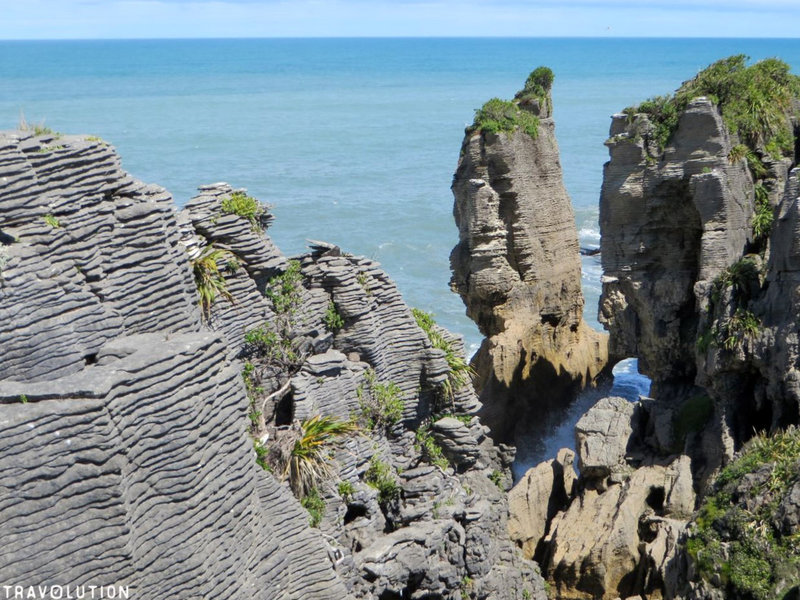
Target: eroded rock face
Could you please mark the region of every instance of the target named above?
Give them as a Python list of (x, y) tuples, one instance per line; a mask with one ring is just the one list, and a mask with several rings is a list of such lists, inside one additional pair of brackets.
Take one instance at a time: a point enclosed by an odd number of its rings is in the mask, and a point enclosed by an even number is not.
[[(629, 405), (620, 399), (604, 399), (583, 417), (575, 429), (581, 474), (567, 508), (550, 521), (546, 538), (540, 543), (547, 553), (546, 573), (563, 598), (613, 598), (639, 595), (649, 598), (721, 598), (718, 582), (705, 582), (684, 552), (687, 525), (714, 477), (756, 430), (768, 430), (798, 422), (797, 364), (798, 281), (795, 275), (798, 183), (792, 157), (771, 158), (762, 146), (750, 151), (765, 164), (758, 176), (747, 166), (740, 141), (729, 133), (717, 106), (702, 96), (688, 103), (664, 149), (657, 144), (654, 126), (646, 115), (614, 115), (608, 145), (612, 159), (605, 166), (600, 215), (604, 274), (600, 318), (610, 331), (611, 361), (628, 356), (638, 356), (640, 369), (653, 379), (652, 398)], [(776, 217), (768, 235), (754, 227), (760, 202)]]
[(225, 339), (202, 326), (189, 261), (170, 196), (162, 189), (137, 182), (121, 170), (116, 154), (104, 143), (71, 136), (55, 139), (16, 132), (0, 134), (0, 178), (12, 182), (0, 190), (0, 229), (2, 233), (0, 284), (4, 358), (0, 367), (0, 411), (5, 424), (0, 435), (0, 457), (6, 501), (0, 509), (0, 532), (5, 540), (0, 578), (11, 584), (126, 585), (140, 597), (348, 598), (348, 590), (328, 562), (328, 547), (318, 533), (307, 528), (304, 512), (286, 489), (253, 464), (252, 446), (245, 433), (247, 405), (238, 365), (228, 360)]
[[(509, 492), (509, 535), (520, 546), (527, 557), (534, 557), (539, 546), (546, 536), (551, 522), (558, 512), (566, 508), (573, 495), (575, 482), (577, 478), (573, 465), (575, 453), (568, 449), (562, 449), (555, 459), (541, 463), (527, 472)], [(541, 552), (537, 559), (542, 560)]]
[(484, 419), (499, 439), (510, 439), (515, 425), (532, 406), (539, 410), (562, 404), (570, 392), (590, 384), (606, 364), (606, 336), (595, 332), (582, 321), (581, 267), (577, 234), (570, 200), (564, 187), (549, 98), (540, 110), (538, 104), (521, 106), (539, 116), (538, 135), (533, 137), (518, 127), (511, 132), (467, 131), (452, 188), (455, 197), (454, 214), (459, 231), (459, 242), (451, 254), (452, 284), (465, 302), (468, 315), (475, 321), (485, 338), (474, 361), (478, 376), (476, 382), (484, 406)]
[(743, 256), (750, 236), (752, 212), (752, 181), (743, 160), (733, 164), (727, 159), (733, 144), (716, 107), (704, 97), (693, 101), (681, 116), (676, 133), (661, 157), (648, 134), (652, 126), (644, 115), (630, 122), (627, 115), (614, 115), (608, 145), (611, 159), (605, 166), (600, 205), (601, 251), (604, 276), (599, 318), (610, 332), (609, 349), (614, 360), (637, 355), (641, 372), (649, 376), (656, 385), (675, 379), (692, 381), (696, 371), (694, 358), (699, 307), (694, 285), (701, 282), (709, 283), (724, 269)]
[[(8, 492), (0, 510), (0, 533), (4, 540), (0, 578), (6, 583), (130, 585), (131, 597), (308, 599), (453, 598), (512, 600), (523, 596), (544, 600), (544, 585), (535, 564), (524, 559), (507, 537), (507, 502), (493, 475), (506, 473), (511, 456), (493, 443), (475, 414), (481, 406), (469, 385), (449, 390), (445, 408), (460, 418), (442, 418), (432, 427), (432, 414), (442, 412), (442, 388), (451, 373), (443, 350), (434, 348), (388, 276), (373, 261), (344, 254), (335, 246), (319, 243), (297, 260), (296, 301), (289, 324), (264, 291), (293, 265), (251, 221), (219, 209), (236, 190), (227, 184), (208, 185), (177, 214), (166, 191), (136, 182), (120, 169), (117, 155), (103, 142), (67, 136), (55, 140), (17, 131), (0, 135), (0, 178), (12, 182), (0, 190), (0, 339), (5, 354), (0, 368), (0, 486)], [(393, 385), (401, 405), (397, 424), (343, 437), (330, 447), (329, 476), (318, 485), (322, 503), (317, 529), (285, 481), (257, 467), (249, 432), (259, 431), (258, 446), (267, 448), (308, 418), (326, 416), (349, 419), (362, 410), (362, 396), (377, 384)], [(290, 342), (293, 354), (258, 370), (258, 385), (242, 377), (249, 348), (246, 333), (259, 326), (272, 327)], [(199, 311), (191, 263), (209, 244), (228, 253), (216, 263), (233, 302), (218, 295), (206, 312)], [(376, 461), (384, 463), (394, 479), (396, 494), (383, 499), (366, 474)], [(435, 465), (424, 454), (414, 431), (425, 424), (449, 461)], [(455, 352), (464, 352), (460, 340), (437, 328)], [(332, 306), (343, 322), (334, 328), (327, 319)]]

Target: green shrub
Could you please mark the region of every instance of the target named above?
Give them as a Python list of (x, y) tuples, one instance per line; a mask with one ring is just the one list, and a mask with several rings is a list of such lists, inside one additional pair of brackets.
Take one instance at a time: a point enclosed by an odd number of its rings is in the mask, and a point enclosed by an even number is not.
[(248, 353), (266, 359), (270, 362), (286, 367), (294, 365), (300, 361), (300, 357), (294, 347), (292, 340), (282, 333), (275, 331), (272, 324), (268, 322), (246, 332), (244, 337)]
[(800, 95), (800, 79), (789, 73), (789, 65), (777, 59), (767, 59), (748, 66), (746, 55), (738, 55), (717, 61), (702, 71), (694, 78), (686, 82), (671, 96), (661, 96), (650, 99), (635, 107), (626, 108), (627, 114), (646, 113), (655, 127), (655, 137), (663, 150), (677, 128), (679, 115), (695, 97), (706, 96), (719, 107), (727, 128), (752, 150), (762, 146), (781, 154), (787, 154), (792, 150), (793, 138), (785, 115), (791, 110), (792, 98)]
[(234, 214), (250, 222), (252, 230), (260, 232), (263, 231), (263, 226), (262, 221), (266, 211), (264, 207), (254, 198), (242, 192), (234, 192), (221, 200), (221, 209), (223, 213), (230, 214)]
[(647, 114), (654, 127), (654, 136), (660, 148), (664, 148), (678, 126), (680, 112), (686, 107), (684, 106), (679, 107), (678, 103), (670, 96), (656, 96), (641, 103), (638, 107), (626, 109), (629, 114), (634, 113), (642, 113)]
[(551, 69), (544, 66), (540, 66), (530, 73), (525, 83), (524, 89), (517, 93), (515, 99), (524, 100), (536, 99), (543, 108), (550, 108), (549, 94), (554, 80), (554, 75)]
[(20, 403), (25, 404), (29, 402), (27, 395), (23, 394), (22, 393), (19, 397), (19, 399)]
[(375, 455), (370, 460), (369, 466), (365, 474), (365, 482), (371, 487), (377, 490), (379, 494), (378, 499), (381, 504), (385, 504), (400, 497), (400, 489), (393, 468)]
[(489, 476), (489, 478), (501, 491), (505, 491), (503, 481), (503, 474), (498, 470), (493, 470)]
[(309, 525), (314, 528), (318, 527), (322, 520), (325, 510), (325, 504), (319, 493), (318, 489), (315, 487), (310, 489), (306, 495), (301, 500), (301, 505), (306, 509), (310, 516)]
[(333, 301), (330, 301), (324, 317), (324, 322), (328, 330), (335, 333), (341, 329), (344, 325), (344, 318), (339, 314)]
[(285, 272), (270, 279), (267, 284), (265, 294), (272, 302), (274, 311), (280, 315), (291, 314), (300, 306), (302, 299), (302, 282), (303, 278), (299, 261), (291, 260)]
[(753, 235), (755, 240), (763, 239), (769, 235), (774, 217), (772, 208), (769, 202), (769, 196), (766, 188), (761, 182), (755, 185), (755, 209), (752, 226), (753, 230)]
[(443, 470), (447, 469), (450, 465), (448, 459), (444, 456), (443, 451), (431, 433), (428, 426), (420, 426), (415, 433), (415, 448), (417, 452), (421, 453), (423, 460)]
[[(782, 536), (776, 525), (775, 512), (781, 500), (800, 477), (800, 431), (792, 428), (770, 436), (756, 435), (743, 449), (739, 456), (721, 471), (710, 494), (706, 497), (697, 514), (685, 547), (697, 573), (705, 580), (712, 581), (725, 592), (725, 597), (764, 600), (783, 597), (787, 582), (800, 577), (800, 547), (795, 536)], [(742, 489), (737, 488), (746, 478), (749, 482)], [(750, 498), (760, 498), (759, 502), (751, 503)]]
[(44, 222), (52, 228), (56, 229), (61, 228), (60, 222), (53, 214), (48, 214), (43, 217)]
[(227, 251), (216, 248), (212, 244), (208, 244), (196, 258), (192, 259), (191, 263), (200, 306), (204, 318), (209, 318), (211, 308), (217, 297), (221, 296), (233, 304), (234, 299), (228, 290), (226, 281), (219, 269), (218, 264), (230, 256)]
[(402, 417), (404, 405), (401, 397), (402, 391), (394, 382), (384, 383), (379, 383), (373, 370), (369, 369), (364, 374), (365, 381), (357, 387), (357, 392), (362, 418), (366, 427), (370, 429), (385, 428), (390, 427), (400, 421)]
[(355, 487), (351, 482), (347, 481), (342, 481), (337, 485), (338, 492), (341, 497), (345, 502), (349, 502), (352, 498), (355, 493)]
[(522, 130), (534, 139), (538, 136), (539, 119), (531, 113), (520, 108), (515, 102), (502, 100), (498, 98), (492, 98), (484, 104), (481, 108), (476, 110), (472, 130), (477, 131), (486, 131), (496, 134), (503, 132), (509, 133), (518, 129)]
[(475, 372), (468, 363), (463, 355), (457, 352), (452, 343), (447, 340), (438, 330), (431, 314), (413, 307), (412, 313), (418, 325), (426, 334), (434, 348), (444, 351), (449, 368), (448, 378), (443, 385), (443, 391), (446, 398), (452, 400), (456, 392), (472, 381)]

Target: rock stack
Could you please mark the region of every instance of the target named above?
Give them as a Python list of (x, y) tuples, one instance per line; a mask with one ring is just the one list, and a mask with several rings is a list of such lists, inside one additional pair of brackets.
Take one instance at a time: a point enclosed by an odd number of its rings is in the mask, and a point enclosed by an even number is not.
[(552, 72), (542, 66), (531, 74), (524, 89), (509, 103), (494, 98), (476, 112), (475, 124), (467, 129), (452, 187), (455, 198), (454, 215), (459, 231), (459, 242), (452, 252), (453, 288), (458, 292), (485, 339), (473, 361), (477, 374), (476, 384), (484, 407), (483, 418), (498, 439), (512, 439), (516, 424), (526, 424), (529, 414), (566, 405), (576, 391), (593, 383), (607, 363), (606, 336), (593, 331), (582, 319), (583, 301), (579, 244), (572, 206), (563, 183), (558, 146), (555, 138), (551, 96)]

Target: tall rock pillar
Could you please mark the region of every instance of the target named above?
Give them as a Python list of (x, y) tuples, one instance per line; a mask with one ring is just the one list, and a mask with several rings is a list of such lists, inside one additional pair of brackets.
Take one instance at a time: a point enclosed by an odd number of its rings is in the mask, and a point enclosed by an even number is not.
[(516, 424), (532, 412), (562, 404), (569, 395), (592, 382), (603, 369), (607, 359), (607, 338), (582, 321), (581, 265), (577, 233), (571, 202), (564, 186), (554, 126), (551, 95), (552, 72), (543, 66), (532, 72), (523, 90), (511, 101), (492, 99), (476, 112), (475, 123), (467, 129), (452, 187), (455, 199), (454, 214), (459, 230), (459, 243), (451, 253), (452, 284), (465, 303), (468, 315), (476, 322), (485, 338), (473, 362), (477, 373), (476, 384), (485, 407), (484, 419), (498, 439), (510, 439)]

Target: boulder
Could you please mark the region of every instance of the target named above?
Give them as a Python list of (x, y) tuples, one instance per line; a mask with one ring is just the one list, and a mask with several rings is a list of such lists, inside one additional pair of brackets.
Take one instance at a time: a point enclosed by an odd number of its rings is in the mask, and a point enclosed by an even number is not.
[(615, 471), (626, 467), (625, 458), (629, 439), (633, 431), (632, 421), (636, 405), (622, 397), (605, 397), (600, 400), (588, 411), (581, 418), (575, 426), (576, 446), (579, 461), (578, 466), (583, 477), (601, 479)]

